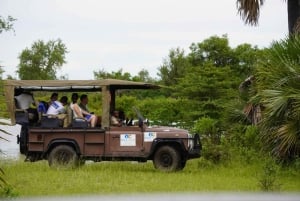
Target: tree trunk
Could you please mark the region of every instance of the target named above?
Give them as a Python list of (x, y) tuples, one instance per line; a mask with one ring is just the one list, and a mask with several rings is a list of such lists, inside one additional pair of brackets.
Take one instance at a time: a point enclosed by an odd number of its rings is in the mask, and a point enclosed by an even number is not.
[(289, 34), (295, 34), (293, 33), (297, 32), (299, 33), (300, 19), (300, 0), (288, 0), (287, 11), (288, 9), (288, 18)]

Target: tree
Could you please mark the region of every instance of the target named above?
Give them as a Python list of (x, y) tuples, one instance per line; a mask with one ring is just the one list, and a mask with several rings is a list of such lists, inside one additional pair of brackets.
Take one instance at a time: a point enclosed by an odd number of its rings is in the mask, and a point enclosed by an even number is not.
[(254, 47), (249, 44), (244, 43), (246, 44), (241, 44), (236, 47), (237, 48), (232, 49), (232, 54), (231, 69), (235, 71), (237, 76), (244, 78), (249, 77), (253, 72), (258, 61), (262, 60), (265, 51), (264, 49), (260, 49), (259, 50), (257, 46), (254, 46)]
[(179, 48), (175, 48), (177, 49), (172, 49), (170, 50), (168, 58), (164, 60), (163, 65), (158, 69), (159, 71), (158, 75), (160, 76), (161, 80), (161, 81), (164, 85), (169, 86), (176, 85), (177, 83), (177, 79), (183, 77), (185, 73), (185, 71), (188, 67), (190, 65), (184, 54), (184, 50), (183, 50)]
[(123, 69), (119, 69), (119, 70), (115, 72), (115, 71), (110, 72), (112, 73), (107, 72), (103, 69), (98, 71), (94, 71), (94, 78), (97, 79), (115, 79), (126, 80), (131, 81), (132, 79), (132, 78), (131, 74), (127, 72), (123, 73)]
[(56, 73), (58, 69), (60, 69), (63, 64), (66, 63), (65, 58), (65, 54), (67, 53), (67, 49), (60, 39), (55, 40), (51, 40), (46, 43), (41, 40), (33, 43), (31, 49), (26, 48), (26, 49), (22, 51), (19, 57), (20, 61), (17, 72), (20, 79), (25, 80), (35, 79), (42, 80), (46, 80), (57, 79)]
[(281, 159), (286, 160), (292, 159), (300, 156), (300, 82), (299, 78), (300, 72), (299, 54), (300, 50), (300, 36), (293, 36), (279, 42), (273, 43), (266, 56), (267, 59), (259, 65), (255, 74), (255, 88), (257, 91), (257, 95), (253, 98), (258, 100), (263, 106), (263, 118), (260, 126), (262, 130), (261, 135), (265, 148), (271, 151), (271, 153)]
[(229, 43), (227, 35), (223, 35), (222, 37), (214, 36), (211, 37), (201, 42), (196, 44), (194, 42), (190, 47), (191, 52), (189, 55), (189, 59), (193, 66), (202, 65), (209, 63), (217, 67), (223, 67), (231, 64), (233, 60), (233, 57), (231, 48), (229, 45)]
[(235, 87), (237, 80), (232, 74), (232, 70), (228, 66), (220, 68), (208, 64), (201, 66), (191, 67), (183, 78), (180, 78), (177, 86), (176, 84), (176, 93), (178, 97), (184, 98), (188, 99), (190, 103), (186, 106), (185, 113), (189, 113), (188, 116), (193, 120), (197, 119), (201, 117), (208, 117), (216, 119), (220, 119), (227, 103), (231, 100), (234, 100), (237, 95), (237, 91)]
[(7, 19), (4, 19), (1, 15), (0, 18), (0, 34), (4, 31), (8, 31), (13, 30), (14, 32), (13, 23), (15, 20), (16, 22), (16, 19), (10, 16), (7, 17)]
[(152, 83), (154, 82), (154, 79), (150, 77), (149, 73), (146, 69), (142, 69), (142, 70), (138, 72), (138, 75), (133, 77), (132, 80), (135, 81), (147, 82)]
[[(260, 13), (260, 9), (263, 5), (265, 1), (266, 0), (237, 0), (236, 4), (237, 6), (238, 12), (241, 17), (245, 22), (247, 24), (253, 25), (257, 25), (258, 23)], [(300, 1), (296, 0), (287, 0), (288, 19), (289, 33), (291, 34), (300, 32)]]

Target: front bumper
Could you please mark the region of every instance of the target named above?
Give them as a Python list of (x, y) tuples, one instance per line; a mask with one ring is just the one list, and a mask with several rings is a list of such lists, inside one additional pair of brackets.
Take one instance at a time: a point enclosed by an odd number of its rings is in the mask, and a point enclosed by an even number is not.
[(188, 150), (188, 159), (199, 158), (201, 155), (202, 145), (201, 143), (199, 134), (195, 134), (193, 138), (192, 137), (193, 142), (193, 146)]

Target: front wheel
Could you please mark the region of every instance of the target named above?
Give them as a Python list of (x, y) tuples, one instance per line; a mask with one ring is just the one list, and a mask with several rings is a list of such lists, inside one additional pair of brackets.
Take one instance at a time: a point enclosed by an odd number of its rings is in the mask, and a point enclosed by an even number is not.
[(174, 148), (170, 146), (162, 146), (156, 151), (153, 159), (154, 167), (160, 170), (169, 172), (173, 171), (180, 170), (182, 169), (181, 158), (181, 157), (177, 150)]
[(71, 147), (67, 145), (60, 145), (56, 147), (51, 151), (49, 156), (48, 159), (49, 166), (52, 167), (60, 169), (62, 168), (64, 169), (68, 168), (72, 168), (77, 167), (79, 162), (78, 160), (78, 156), (74, 149)]

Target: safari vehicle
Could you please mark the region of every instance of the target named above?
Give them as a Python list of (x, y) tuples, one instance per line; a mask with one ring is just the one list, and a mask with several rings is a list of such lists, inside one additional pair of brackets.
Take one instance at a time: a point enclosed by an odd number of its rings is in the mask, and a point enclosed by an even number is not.
[[(138, 125), (134, 126), (124, 126), (118, 127), (110, 125), (110, 113), (115, 110), (115, 102), (116, 92), (121, 90), (148, 89), (158, 89), (159, 86), (147, 83), (108, 79), (101, 80), (6, 80), (4, 83), (4, 91), (9, 112), (12, 124), (22, 124), (20, 135), (18, 135), (18, 141), (20, 148), (20, 152), (26, 156), (26, 160), (32, 162), (40, 160), (48, 160), (49, 165), (55, 167), (76, 166), (81, 164), (86, 160), (91, 160), (96, 162), (105, 161), (134, 161), (145, 162), (149, 160), (153, 161), (154, 167), (163, 171), (173, 171), (182, 170), (185, 166), (187, 160), (200, 157), (201, 147), (200, 139), (198, 134), (192, 135), (185, 130), (176, 128), (155, 126), (148, 126), (144, 121), (142, 116), (137, 109), (137, 114), (139, 121)], [(85, 124), (76, 125), (72, 124), (68, 127), (62, 127), (54, 123), (56, 118), (41, 118), (41, 124), (29, 121), (27, 112), (17, 110), (15, 105), (14, 92), (17, 89), (22, 89), (29, 92), (39, 92), (43, 91), (50, 92), (82, 92), (101, 93), (102, 103), (101, 126), (92, 128)]]

